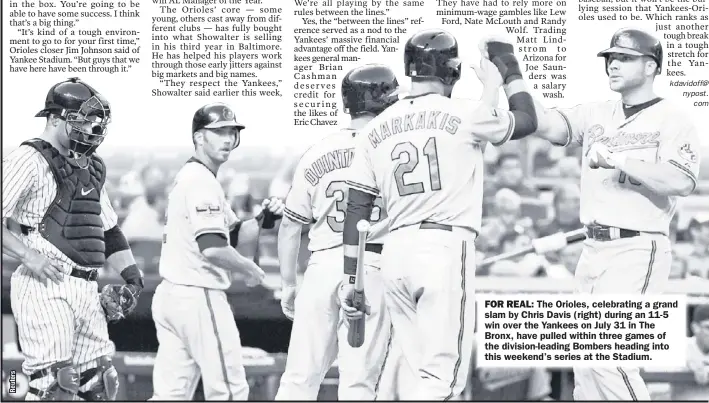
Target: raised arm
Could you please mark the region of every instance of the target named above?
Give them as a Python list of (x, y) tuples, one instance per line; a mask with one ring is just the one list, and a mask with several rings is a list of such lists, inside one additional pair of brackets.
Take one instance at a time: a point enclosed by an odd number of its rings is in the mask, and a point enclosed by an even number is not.
[(483, 83), (484, 90), (482, 100), (492, 100), (490, 93), (492, 85), (485, 85), (486, 81), (495, 81), (495, 77), (490, 71), (490, 67), (486, 65), (485, 60), (497, 70), (502, 79), (504, 91), (508, 100), (509, 109), (508, 116), (504, 116), (505, 112), (498, 109), (493, 109), (491, 114), (503, 121), (509, 120), (509, 130), (500, 130), (505, 126), (493, 125), (496, 130), (476, 130), (475, 133), (479, 135), (483, 133), (482, 138), (496, 145), (500, 145), (509, 140), (521, 139), (530, 134), (546, 139), (555, 145), (565, 146), (582, 144), (585, 121), (585, 109), (583, 105), (566, 110), (552, 109), (546, 108), (538, 101), (533, 99), (522, 76), (518, 61), (514, 53), (514, 48), (512, 44), (503, 39), (486, 39), (481, 43), (480, 50), (483, 57), (480, 68), (475, 68), (476, 72)]
[[(514, 53), (514, 45), (500, 40), (491, 39), (484, 42), (481, 48), (482, 59), (481, 64), (481, 70), (493, 70), (489, 65), (494, 65), (501, 77), (504, 91), (508, 101), (509, 109), (509, 128), (504, 132), (491, 133), (486, 140), (491, 142), (495, 145), (499, 145), (510, 139), (522, 139), (537, 130), (537, 115), (534, 102), (524, 79), (517, 59)], [(492, 115), (498, 117), (498, 112), (492, 108)]]
[[(479, 101), (475, 102), (468, 102), (461, 100), (456, 100), (456, 104), (460, 105), (459, 116), (466, 116), (463, 123), (464, 131), (472, 136), (473, 142), (489, 142), (496, 146), (501, 145), (511, 139), (517, 139), (525, 137), (535, 131), (537, 124), (534, 103), (528, 91), (520, 70), (518, 62), (513, 52), (515, 48), (509, 43), (489, 40), (481, 42), (481, 60), (479, 66), (471, 65), (483, 86), (483, 92)], [(499, 96), (499, 88), (502, 84), (508, 101), (509, 110), (501, 109), (497, 107)]]
[(538, 100), (534, 100), (535, 108), (538, 125), (536, 130), (532, 135), (548, 140), (554, 145), (567, 146), (575, 142), (580, 146), (582, 137), (580, 133), (574, 133), (568, 116), (561, 111), (556, 109), (546, 109)]

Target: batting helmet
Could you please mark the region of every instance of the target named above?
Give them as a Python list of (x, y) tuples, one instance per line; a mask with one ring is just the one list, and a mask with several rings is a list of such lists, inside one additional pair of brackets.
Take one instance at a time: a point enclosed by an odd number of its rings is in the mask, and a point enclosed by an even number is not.
[(343, 79), (341, 88), (344, 111), (352, 116), (368, 113), (378, 115), (398, 100), (398, 94), (399, 84), (393, 71), (389, 68), (383, 65), (375, 64), (369, 64), (356, 68), (347, 73)]
[(234, 113), (228, 105), (221, 103), (212, 103), (203, 106), (196, 111), (193, 118), (192, 129), (193, 134), (202, 129), (213, 129), (227, 127), (232, 127), (235, 131), (236, 140), (234, 146), (235, 149), (240, 143), (240, 131), (246, 127), (237, 121)]
[(44, 109), (38, 112), (34, 117), (47, 117), (51, 115), (55, 115), (66, 122), (66, 129), (70, 144), (69, 150), (72, 157), (78, 159), (85, 155), (90, 156), (102, 142), (106, 136), (107, 126), (110, 122), (111, 116), (111, 109), (107, 100), (93, 88), (78, 78), (70, 78), (51, 87), (46, 97)]
[(458, 44), (454, 36), (447, 32), (439, 29), (420, 31), (407, 40), (404, 52), (405, 74), (409, 77), (437, 77), (445, 84), (452, 85), (460, 79), (462, 67), (462, 63), (458, 56)]
[(663, 53), (662, 46), (659, 40), (650, 34), (639, 29), (627, 28), (623, 28), (615, 33), (612, 37), (610, 47), (602, 52), (599, 52), (597, 56), (608, 59), (609, 54), (618, 53), (639, 56), (647, 56), (652, 58), (658, 64), (657, 72), (660, 74), (663, 60)]

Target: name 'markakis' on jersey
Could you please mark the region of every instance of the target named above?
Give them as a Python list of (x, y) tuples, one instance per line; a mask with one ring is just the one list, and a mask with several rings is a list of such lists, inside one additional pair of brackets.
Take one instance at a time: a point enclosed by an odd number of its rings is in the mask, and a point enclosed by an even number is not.
[(373, 148), (375, 148), (382, 142), (390, 136), (416, 130), (437, 130), (444, 131), (452, 135), (456, 134), (462, 121), (460, 117), (439, 111), (431, 110), (405, 114), (402, 116), (395, 116), (384, 121), (379, 125), (379, 129), (373, 128), (367, 136)]
[(341, 169), (350, 167), (354, 153), (354, 148), (347, 148), (345, 149), (339, 149), (328, 152), (322, 155), (313, 161), (308, 168), (305, 169), (303, 174), (305, 178), (312, 186), (316, 186), (321, 178), (328, 173)]

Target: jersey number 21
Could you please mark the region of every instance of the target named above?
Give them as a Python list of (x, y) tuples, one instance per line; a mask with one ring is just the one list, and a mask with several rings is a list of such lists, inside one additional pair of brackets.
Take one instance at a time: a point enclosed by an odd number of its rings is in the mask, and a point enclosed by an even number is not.
[[(393, 149), (391, 155), (392, 160), (399, 162), (394, 172), (394, 176), (396, 183), (399, 195), (404, 196), (423, 193), (426, 190), (423, 182), (406, 183), (406, 174), (413, 172), (419, 164), (421, 157), (419, 154), (419, 149), (411, 142), (400, 142)], [(441, 190), (441, 183), (436, 141), (436, 137), (430, 137), (424, 145), (422, 154), (426, 157), (428, 164), (428, 173), (431, 192)], [(406, 161), (404, 162), (404, 155), (406, 155)]]

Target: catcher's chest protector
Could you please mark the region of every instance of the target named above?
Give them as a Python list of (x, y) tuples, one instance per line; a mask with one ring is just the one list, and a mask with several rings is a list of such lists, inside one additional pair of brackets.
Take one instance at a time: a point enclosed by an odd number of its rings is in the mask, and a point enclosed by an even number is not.
[(105, 262), (105, 251), (104, 232), (101, 217), (100, 193), (105, 181), (105, 165), (100, 157), (93, 155), (87, 168), (82, 169), (74, 165), (50, 144), (40, 139), (35, 139), (21, 143), (36, 148), (48, 162), (57, 185), (57, 193), (41, 222), (39, 229), (41, 235), (79, 266), (102, 268)]

